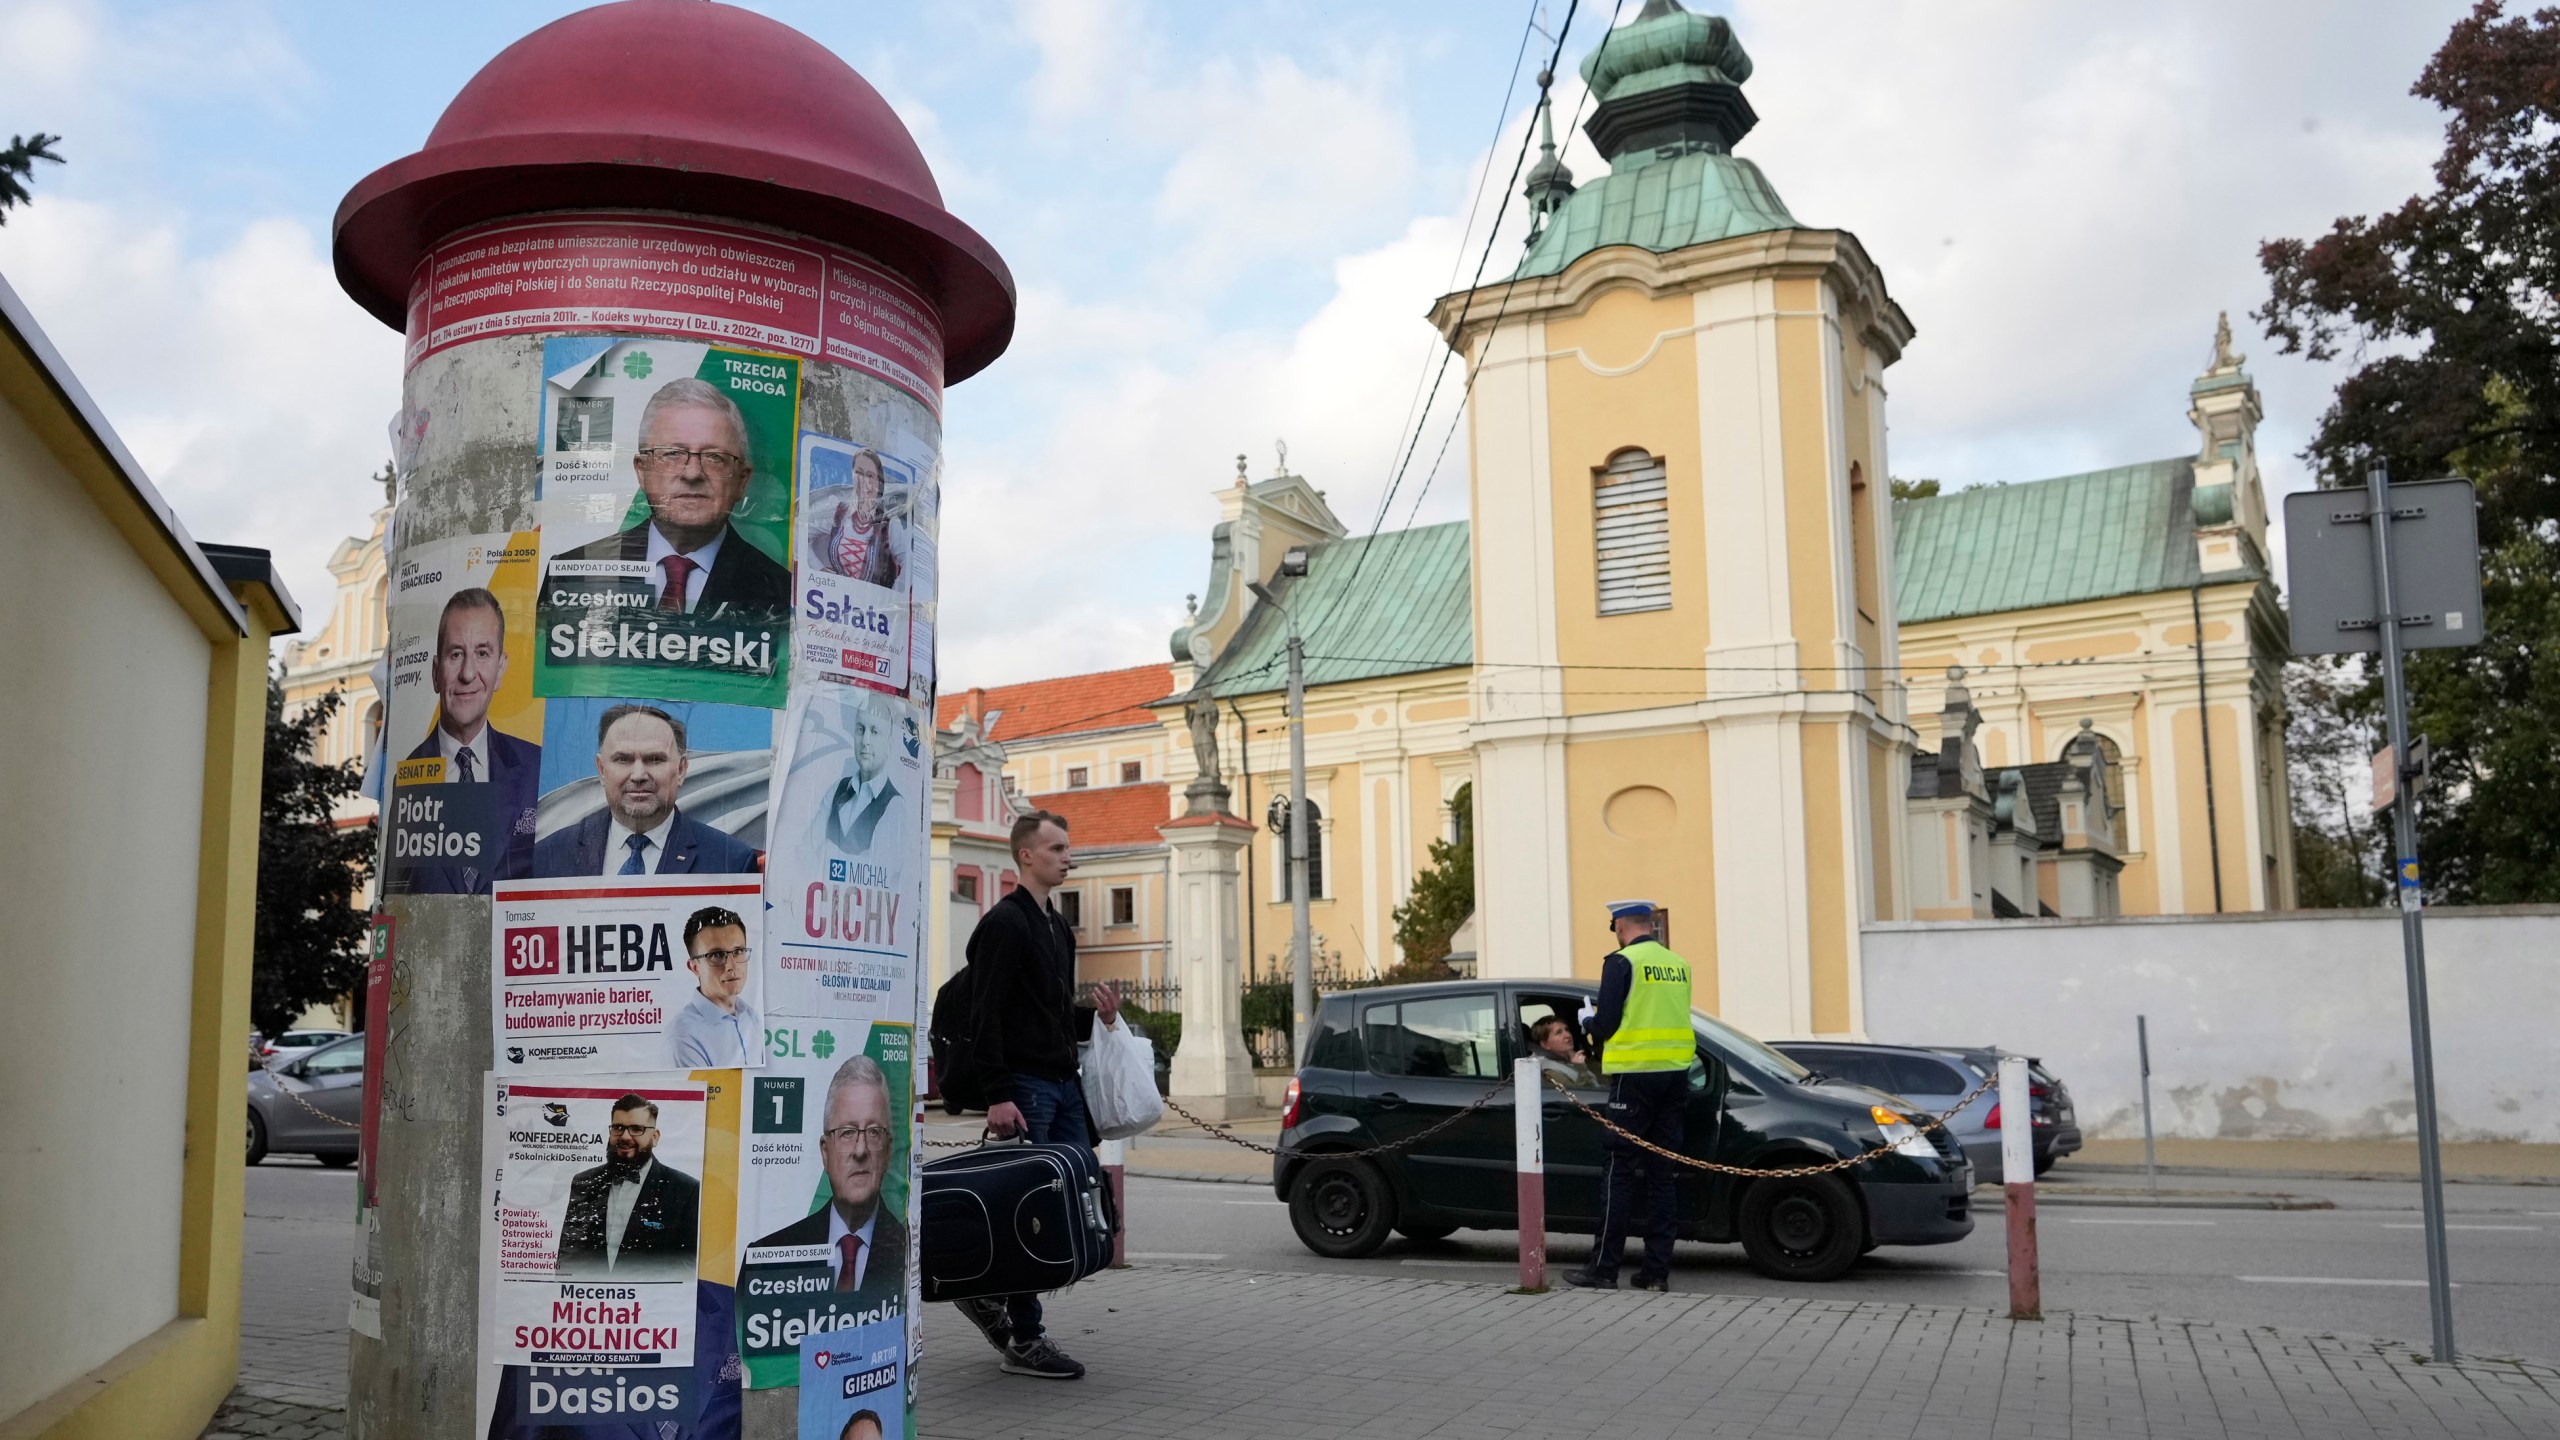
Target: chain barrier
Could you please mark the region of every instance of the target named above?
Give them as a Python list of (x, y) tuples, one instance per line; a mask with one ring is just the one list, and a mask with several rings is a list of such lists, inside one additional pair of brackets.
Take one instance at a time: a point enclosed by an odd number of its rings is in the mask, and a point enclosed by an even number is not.
[[(1889, 1141), (1861, 1153), (1816, 1166), (1758, 1169), (1724, 1164), (1686, 1156), (1626, 1131), (1593, 1109), (1552, 1074), (1546, 1081), (1600, 1126), (1636, 1147), (1691, 1168), (1746, 1178), (1805, 1178), (1844, 1170), (1898, 1148), (1902, 1141)], [(1913, 1127), (1920, 1136), (1939, 1129), (1997, 1083), (1996, 1071), (1942, 1115), (1931, 1116)]]
[(330, 1114), (311, 1104), (300, 1095), (278, 1084), (274, 1086), (276, 1092), (311, 1114), (333, 1125), (353, 1130), (361, 1130), (361, 1125)]
[[(1615, 1124), (1585, 1102), (1553, 1074), (1545, 1076), (1547, 1083), (1599, 1126), (1635, 1146), (1692, 1168), (1747, 1178), (1801, 1178), (1841, 1171), (1896, 1149), (1903, 1141), (1888, 1141), (1864, 1152), (1816, 1166), (1757, 1169), (1688, 1157), (1634, 1135)], [(1302, 1155), (1329, 1160), (1360, 1159), (1411, 1148), (1481, 1109), (1515, 1087), (1508, 1079), (1496, 1083), (1465, 1107), (1407, 1138), (1358, 1150), (1310, 1152), (1288, 1147), (1262, 1145), (1234, 1133), (1230, 1127), (1200, 1118), (1169, 1097), (1164, 1102), (1167, 1108), (1207, 1135), (1244, 1149), (1268, 1155)], [(1907, 1121), (1920, 1136), (1940, 1129), (1998, 1082), (1994, 1072), (1943, 1114)], [(986, 1136), (976, 1141), (923, 1141), (930, 1148), (967, 1149), (983, 1144)]]

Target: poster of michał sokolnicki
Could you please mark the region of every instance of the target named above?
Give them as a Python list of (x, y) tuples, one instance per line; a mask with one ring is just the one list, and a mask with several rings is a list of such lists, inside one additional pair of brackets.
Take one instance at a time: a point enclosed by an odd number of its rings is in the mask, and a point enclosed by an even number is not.
[(760, 1066), (764, 1059), (761, 967), (756, 963), (764, 914), (761, 881), (754, 875), (675, 875), (507, 881), (497, 886), (492, 905), (493, 1070), (504, 1075), (573, 1075), (579, 1073)]
[(705, 1145), (705, 1085), (682, 1074), (661, 1072), (548, 1083), (489, 1076), (483, 1118), (483, 1199), (480, 1252), (487, 1271), (481, 1326), (482, 1364), (685, 1368), (693, 1363)]
[(742, 1150), (738, 1203), (738, 1318), (746, 1387), (756, 1389), (796, 1384), (798, 1344), (808, 1334), (889, 1320), (909, 1313), (916, 1257), (909, 1224), (913, 1214), (915, 1032), (912, 1025), (781, 1018), (769, 1022), (769, 1064), (742, 1079)]
[(387, 602), (385, 750), (392, 767), (385, 799), (385, 894), (487, 894), (493, 882), (530, 874), (544, 733), (544, 708), (534, 696), (534, 610), (537, 534), (526, 531), (462, 536), (405, 549), (391, 578)]
[(654, 337), (582, 336), (545, 341), (540, 418), (541, 580), (537, 620), (541, 643), (536, 689), (542, 695), (626, 695), (781, 707), (785, 700), (791, 648), (791, 516), (801, 362), (791, 357)]
[(915, 968), (923, 910), (930, 775), (924, 708), (896, 696), (856, 687), (805, 687), (783, 718), (782, 804), (769, 827), (765, 890), (771, 906), (766, 989), (769, 1013), (840, 1020), (910, 1020), (916, 1012)]

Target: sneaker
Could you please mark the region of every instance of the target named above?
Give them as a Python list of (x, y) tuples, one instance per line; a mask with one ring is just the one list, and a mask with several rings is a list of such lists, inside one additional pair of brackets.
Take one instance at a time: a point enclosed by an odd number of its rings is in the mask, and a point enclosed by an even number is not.
[(1001, 1354), (1009, 1352), (1012, 1340), (1008, 1307), (1001, 1298), (982, 1297), (954, 1302), (955, 1308), (979, 1330), (991, 1346)]
[(1617, 1279), (1615, 1273), (1602, 1273), (1592, 1268), (1564, 1271), (1561, 1277), (1569, 1286), (1577, 1288), (1602, 1289), (1617, 1289)]
[(1068, 1356), (1046, 1337), (1042, 1336), (1005, 1348), (1001, 1369), (1007, 1373), (1042, 1378), (1069, 1380), (1082, 1378), (1086, 1374), (1085, 1367)]

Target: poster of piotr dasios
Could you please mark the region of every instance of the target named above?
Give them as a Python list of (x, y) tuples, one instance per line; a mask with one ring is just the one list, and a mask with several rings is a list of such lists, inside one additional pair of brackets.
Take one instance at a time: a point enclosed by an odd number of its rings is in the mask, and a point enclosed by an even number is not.
[(541, 645), (537, 690), (546, 696), (636, 694), (666, 699), (723, 701), (779, 708), (784, 702), (790, 658), (790, 519), (800, 364), (794, 357), (667, 339), (591, 336), (553, 338), (544, 343), (540, 445), (541, 586), (538, 611)]
[(533, 625), (536, 535), (530, 532), (469, 535), (405, 548), (390, 580), (386, 658), (390, 687), (384, 722), (392, 782), (387, 788), (384, 889), (387, 894), (487, 894), (493, 882), (530, 874), (544, 730), (543, 706), (533, 698)]

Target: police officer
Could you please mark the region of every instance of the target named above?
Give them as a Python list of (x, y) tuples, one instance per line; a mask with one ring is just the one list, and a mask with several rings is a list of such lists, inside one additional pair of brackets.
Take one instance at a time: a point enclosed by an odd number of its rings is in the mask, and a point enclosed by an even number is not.
[(1638, 1173), (1645, 1179), (1647, 1222), (1644, 1262), (1633, 1279), (1634, 1288), (1667, 1291), (1678, 1224), (1675, 1163), (1636, 1146), (1618, 1130), (1677, 1152), (1683, 1141), (1688, 1069), (1695, 1059), (1696, 1042), (1690, 1020), (1691, 982), (1688, 964), (1655, 938), (1655, 906), (1648, 900), (1611, 902), (1611, 926), (1620, 948), (1604, 959), (1596, 1012), (1587, 1027), (1589, 1039), (1601, 1047), (1601, 1069), (1612, 1085), (1605, 1113), (1616, 1130), (1603, 1131), (1606, 1159), (1603, 1220), (1590, 1264), (1563, 1277), (1571, 1286), (1616, 1289)]

